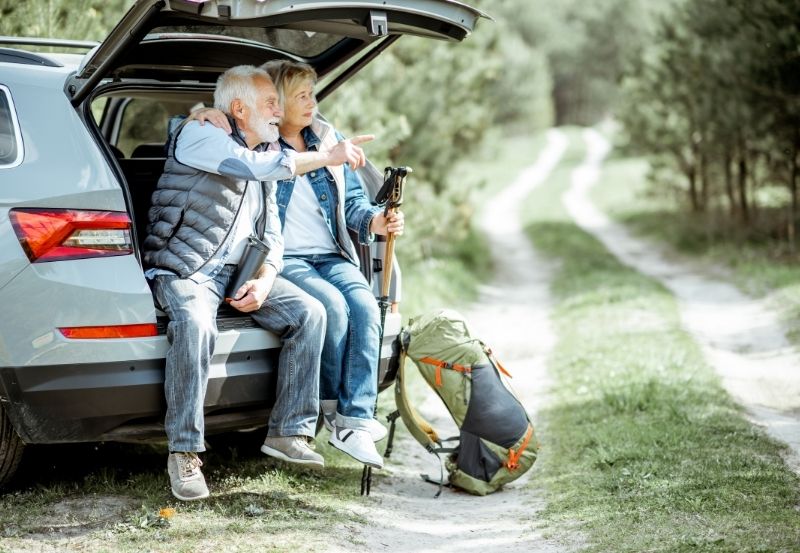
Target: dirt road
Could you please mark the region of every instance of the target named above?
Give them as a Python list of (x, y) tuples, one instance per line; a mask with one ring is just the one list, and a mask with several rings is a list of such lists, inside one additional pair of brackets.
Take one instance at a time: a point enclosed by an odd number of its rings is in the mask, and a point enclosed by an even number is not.
[[(368, 525), (344, 524), (339, 534), (348, 536), (341, 545), (341, 551), (352, 551), (422, 553), (502, 551), (506, 553), (546, 553), (570, 550), (566, 545), (544, 539), (534, 525), (536, 512), (544, 503), (525, 485), (530, 478), (535, 478), (536, 468), (501, 492), (485, 497), (476, 497), (446, 489), (439, 499), (433, 499), (437, 487), (422, 481), (419, 475), (424, 472), (438, 479), (440, 465), (405, 432), (396, 449), (388, 468), (375, 483), (371, 496), (355, 507), (356, 512), (368, 521)], [(492, 200), (483, 213), (482, 225), (490, 240), (497, 270), (495, 279), (482, 289), (480, 301), (466, 313), (475, 333), (490, 345), (513, 375), (512, 384), (533, 416), (545, 400), (548, 385), (544, 362), (555, 340), (549, 324), (549, 265), (533, 251), (520, 223), (519, 207), (532, 190), (546, 178), (563, 154), (568, 140), (559, 132), (548, 134), (547, 145), (534, 165), (522, 173), (515, 182)], [(419, 409), (434, 423), (446, 428), (449, 417), (438, 399), (432, 398)]]
[[(598, 238), (621, 262), (663, 283), (677, 297), (683, 322), (702, 348), (709, 363), (718, 371), (727, 390), (746, 410), (748, 418), (791, 447), (786, 463), (800, 471), (800, 357), (795, 353), (774, 313), (759, 301), (750, 298), (723, 280), (707, 276), (724, 274), (723, 269), (702, 267), (658, 246), (632, 236), (625, 228), (612, 222), (592, 204), (589, 196), (610, 146), (600, 134), (588, 129), (584, 134), (588, 152), (583, 163), (573, 171), (571, 187), (563, 196), (564, 205), (577, 224)], [(345, 523), (337, 534), (345, 535), (336, 551), (403, 552), (554, 552), (575, 549), (580, 536), (563, 537), (560, 542), (542, 540), (541, 530), (534, 527), (535, 513), (544, 501), (525, 487), (528, 479), (535, 478), (536, 469), (502, 492), (481, 499), (446, 489), (439, 500), (432, 499), (436, 489), (418, 476), (423, 473), (438, 477), (438, 463), (406, 434), (396, 447), (391, 464), (376, 482), (372, 495), (353, 508), (368, 524)], [(476, 332), (497, 350), (514, 375), (513, 383), (534, 415), (546, 400), (550, 385), (543, 362), (555, 339), (548, 321), (550, 301), (548, 293), (551, 272), (547, 263), (532, 250), (521, 228), (518, 208), (534, 187), (545, 180), (566, 149), (567, 138), (556, 129), (548, 134), (548, 144), (538, 160), (485, 208), (482, 226), (491, 240), (497, 271), (494, 281), (482, 289), (481, 298), (467, 314)], [(420, 408), (432, 422), (443, 424), (449, 419), (439, 401), (433, 398)]]
[(588, 193), (597, 180), (603, 159), (610, 149), (608, 141), (596, 131), (588, 129), (583, 134), (588, 153), (583, 164), (574, 170), (570, 189), (563, 196), (564, 205), (577, 224), (600, 240), (620, 261), (638, 271), (659, 281), (671, 291), (678, 300), (683, 324), (701, 346), (707, 360), (721, 376), (723, 384), (734, 399), (744, 406), (751, 421), (762, 427), (775, 438), (788, 444), (791, 449), (786, 461), (796, 472), (800, 472), (800, 357), (786, 339), (786, 333), (774, 312), (761, 301), (748, 297), (726, 281), (708, 275), (725, 273), (721, 267), (699, 267), (697, 263), (684, 259), (656, 244), (633, 236), (624, 227), (611, 221), (592, 204)]

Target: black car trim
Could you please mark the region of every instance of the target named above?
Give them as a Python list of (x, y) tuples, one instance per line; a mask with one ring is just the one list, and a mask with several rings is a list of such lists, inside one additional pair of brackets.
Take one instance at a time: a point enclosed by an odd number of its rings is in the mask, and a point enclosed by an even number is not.
[(45, 66), (52, 67), (63, 67), (63, 65), (51, 59), (35, 53), (9, 48), (0, 48), (0, 63), (10, 63)]
[[(98, 440), (101, 436), (132, 422), (161, 422), (166, 408), (163, 389), (164, 359), (143, 359), (128, 361), (0, 368), (1, 389), (6, 390), (4, 408), (18, 435), (27, 443), (60, 443)], [(245, 410), (255, 407), (270, 407), (274, 401), (279, 348), (230, 353), (226, 361), (226, 376), (209, 379), (205, 410), (208, 414), (222, 410)]]
[[(365, 53), (352, 64), (345, 69), (342, 73), (338, 75), (317, 92), (317, 97), (320, 102), (336, 90), (357, 72), (370, 62), (388, 47), (399, 39), (401, 35), (392, 35), (377, 43), (375, 47)], [(349, 58), (341, 61), (336, 67), (341, 67)], [(324, 76), (327, 72), (318, 72), (319, 76)], [(358, 52), (353, 52), (353, 56)]]
[[(25, 158), (25, 145), (15, 102), (12, 94), (10, 88), (0, 83), (0, 107), (5, 107), (4, 111), (7, 115), (6, 123), (10, 126), (11, 134), (16, 154), (14, 158), (6, 160), (0, 158), (0, 170), (11, 169), (22, 164)], [(9, 134), (4, 132), (5, 137)], [(9, 130), (7, 125), (5, 131)]]

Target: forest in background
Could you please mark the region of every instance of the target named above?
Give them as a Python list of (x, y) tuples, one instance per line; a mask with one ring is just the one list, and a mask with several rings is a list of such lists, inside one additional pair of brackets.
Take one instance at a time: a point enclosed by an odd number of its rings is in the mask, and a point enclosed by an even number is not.
[[(377, 164), (410, 165), (415, 171), (409, 182), (407, 209), (409, 235), (402, 247), (404, 261), (411, 263), (435, 257), (460, 257), (471, 265), (472, 222), (477, 184), (453, 176), (459, 163), (513, 144), (503, 139), (557, 125), (592, 125), (610, 117), (621, 123), (618, 145), (651, 161), (651, 191), (670, 196), (690, 215), (741, 233), (794, 246), (798, 228), (798, 181), (800, 177), (800, 0), (672, 0), (658, 4), (644, 0), (605, 0), (601, 2), (526, 0), (470, 1), (495, 19), (481, 21), (469, 39), (457, 44), (405, 37), (323, 103), (322, 111), (345, 132), (374, 132), (380, 139), (369, 145), (368, 154)], [(0, 34), (102, 40), (132, 0), (0, 0)]]
[(626, 132), (623, 140), (632, 152), (648, 155), (652, 163), (651, 180), (657, 191), (677, 192), (686, 211), (707, 224), (710, 233), (735, 234), (742, 239), (783, 245), (790, 254), (795, 254), (799, 220), (798, 189), (800, 182), (800, 0), (684, 0), (667, 14), (657, 18), (642, 51), (629, 58), (621, 84), (621, 96), (616, 115)]

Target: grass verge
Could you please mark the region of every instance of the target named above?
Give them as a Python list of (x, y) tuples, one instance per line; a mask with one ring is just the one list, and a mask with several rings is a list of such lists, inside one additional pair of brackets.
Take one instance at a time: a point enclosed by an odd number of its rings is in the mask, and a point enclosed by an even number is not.
[[(465, 239), (444, 249), (452, 254), (446, 257), (431, 256), (410, 264), (403, 264), (403, 290), (404, 296), (401, 307), (405, 319), (439, 308), (463, 306), (476, 299), (478, 284), (488, 279), (493, 272), (487, 241), (474, 225)], [(474, 206), (480, 205), (498, 190), (506, 186), (526, 167), (533, 164), (546, 139), (544, 132), (529, 136), (516, 136), (497, 141), (489, 139), (487, 147), (481, 155), (459, 164), (454, 168), (452, 178), (457, 182), (462, 182), (465, 193), (469, 194)], [(402, 237), (398, 242), (398, 256), (402, 264)], [(412, 199), (408, 199), (406, 209), (413, 209)], [(475, 214), (474, 210), (466, 215), (471, 217)]]
[(115, 444), (31, 447), (20, 488), (0, 497), (0, 551), (111, 551), (115, 552), (224, 550), (233, 552), (266, 551), (325, 551), (326, 531), (339, 522), (348, 502), (357, 498), (361, 467), (339, 452), (319, 442), (318, 447), (326, 458), (326, 470), (318, 472), (296, 468), (273, 460), (257, 452), (264, 433), (260, 431), (209, 438), (212, 447), (204, 456), (204, 470), (212, 495), (210, 499), (194, 503), (182, 503), (170, 495), (165, 467), (167, 448), (160, 446), (139, 446)]
[(586, 534), (588, 551), (640, 552), (644, 551), (685, 552), (797, 551), (800, 540), (800, 495), (798, 478), (785, 467), (781, 457), (782, 446), (745, 421), (690, 337), (681, 329), (675, 300), (661, 285), (618, 263), (600, 243), (574, 225), (563, 209), (559, 197), (568, 185), (573, 163), (568, 158), (527, 202), (527, 229), (537, 249), (561, 263), (552, 288), (555, 303), (553, 321), (559, 338), (549, 364), (555, 383), (551, 405), (541, 413), (543, 423), (540, 479), (532, 484), (544, 488), (549, 504), (538, 516), (541, 524), (572, 530), (576, 525)]
[(756, 297), (769, 297), (771, 305), (781, 313), (794, 343), (800, 345), (800, 267), (797, 253), (791, 251), (787, 244), (775, 238), (777, 221), (783, 221), (783, 216), (770, 217), (766, 209), (761, 215), (760, 229), (743, 229), (740, 223), (725, 213), (715, 212), (699, 215), (689, 213), (676, 197), (659, 191), (646, 179), (650, 167), (643, 158), (623, 158), (611, 158), (605, 165), (604, 178), (593, 191), (593, 200), (602, 210), (640, 235), (666, 243), (683, 254), (730, 268), (730, 277), (742, 290)]

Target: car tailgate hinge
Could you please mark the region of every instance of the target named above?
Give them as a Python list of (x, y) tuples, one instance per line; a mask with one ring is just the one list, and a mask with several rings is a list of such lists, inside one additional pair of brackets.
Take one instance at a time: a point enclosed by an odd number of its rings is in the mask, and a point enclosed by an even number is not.
[(368, 31), (371, 36), (388, 36), (388, 23), (386, 11), (370, 11), (370, 16)]

